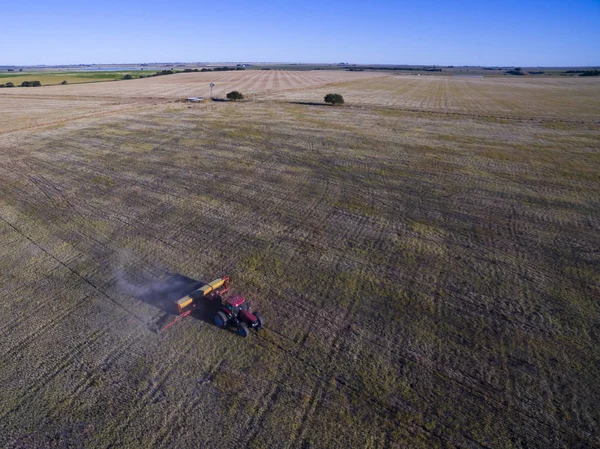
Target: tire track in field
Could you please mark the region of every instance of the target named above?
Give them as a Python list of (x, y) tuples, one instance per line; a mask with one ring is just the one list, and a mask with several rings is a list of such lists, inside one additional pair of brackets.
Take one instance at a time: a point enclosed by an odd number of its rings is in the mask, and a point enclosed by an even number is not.
[[(66, 203), (71, 207), (71, 211), (75, 217), (81, 218), (84, 225), (70, 231), (80, 236), (82, 242), (89, 242), (94, 250), (86, 252), (93, 254), (104, 254), (107, 250), (118, 254), (119, 248), (115, 250), (113, 246), (114, 239), (100, 233), (102, 240), (97, 239), (98, 233), (94, 228), (94, 233), (86, 232), (85, 226), (86, 220), (89, 216), (107, 218), (115, 218), (122, 223), (121, 230), (126, 226), (131, 226), (129, 222), (124, 222), (117, 217), (109, 216), (105, 212), (93, 207), (88, 201), (82, 205), (76, 206), (72, 203), (61, 193), (59, 188), (55, 187), (52, 183), (46, 180), (46, 189), (37, 183), (35, 183), (46, 196), (52, 200), (53, 195), (47, 193), (47, 190), (56, 190)], [(64, 213), (53, 208), (47, 209), (47, 215), (51, 215), (58, 220), (64, 220)], [(80, 208), (87, 211), (87, 216), (78, 211)], [(25, 164), (33, 171), (36, 172), (29, 164)], [(143, 262), (137, 256), (133, 255), (138, 261)], [(21, 170), (23, 176), (28, 177), (26, 173)], [(42, 179), (47, 179), (41, 175)], [(146, 265), (141, 264), (142, 268)], [(63, 265), (67, 265), (66, 261)]]
[[(174, 371), (179, 367), (179, 362), (186, 356), (178, 351), (173, 351), (177, 354), (176, 358), (168, 363), (163, 363), (157, 373), (153, 375), (147, 387), (143, 390), (138, 392), (135, 400), (127, 405), (127, 409), (122, 410), (127, 413), (127, 417), (121, 421), (116, 426), (111, 433), (116, 436), (126, 434), (128, 429), (141, 411), (145, 410), (150, 403), (155, 403), (170, 375)], [(118, 441), (113, 440), (113, 444), (118, 444)]]
[(21, 408), (22, 404), (32, 404), (31, 398), (35, 397), (41, 389), (47, 386), (51, 381), (59, 376), (69, 367), (73, 365), (75, 360), (80, 357), (83, 351), (92, 349), (95, 343), (108, 334), (108, 330), (104, 329), (98, 329), (90, 334), (88, 337), (76, 345), (59, 359), (57, 363), (48, 368), (48, 364), (43, 364), (44, 368), (47, 368), (46, 372), (33, 383), (34, 386), (27, 391), (22, 397), (19, 405), (0, 415), (0, 423), (9, 415), (13, 414)]
[[(297, 351), (290, 351), (279, 345), (275, 342), (269, 340), (257, 334), (257, 338), (266, 343), (263, 347), (277, 352), (281, 352), (292, 358), (297, 360), (304, 368), (302, 372), (314, 378), (316, 383), (324, 384), (328, 378), (335, 380), (336, 384), (345, 389), (350, 391), (362, 402), (368, 405), (369, 409), (379, 416), (385, 421), (390, 419), (390, 416), (394, 416), (398, 410), (396, 406), (392, 406), (381, 400), (368, 395), (358, 388), (350, 386), (343, 380), (338, 377), (329, 368), (325, 374), (319, 374), (323, 369), (297, 356)], [(430, 440), (439, 441), (444, 441), (444, 439), (431, 431), (422, 426), (400, 422), (394, 419), (395, 424), (407, 430), (413, 434), (426, 434)], [(476, 446), (481, 448), (490, 449), (475, 442), (471, 440)], [(295, 369), (300, 370), (300, 368)]]
[[(253, 197), (266, 198), (271, 199), (261, 209), (261, 214), (270, 215), (280, 212), (288, 213), (293, 212), (297, 215), (292, 217), (271, 233), (274, 238), (268, 243), (268, 248), (264, 251), (267, 252), (284, 244), (287, 239), (293, 238), (293, 235), (300, 231), (301, 225), (305, 222), (299, 222), (297, 216), (312, 217), (315, 209), (321, 205), (323, 200), (327, 194), (329, 181), (320, 177), (312, 184), (322, 183), (326, 186), (319, 196), (314, 196), (308, 205), (288, 202), (288, 192), (265, 183), (259, 190), (255, 190)], [(289, 251), (289, 255), (283, 265), (289, 265), (301, 255), (295, 251)], [(308, 174), (304, 174), (299, 178), (293, 178), (297, 185), (306, 185), (309, 177)], [(306, 240), (308, 236), (302, 235), (298, 238), (298, 242)]]
[[(371, 329), (362, 322), (359, 326), (362, 330), (371, 334), (371, 339), (368, 340), (368, 344), (377, 346), (403, 360), (415, 362), (430, 372), (453, 383), (458, 383), (465, 392), (470, 393), (474, 393), (480, 397), (496, 396), (496, 402), (505, 408), (508, 406), (502, 402), (502, 398), (505, 393), (490, 385), (481, 383), (478, 379), (460, 372), (452, 370), (448, 371), (437, 368), (434, 362), (430, 362), (418, 353), (412, 351), (409, 357), (401, 351), (390, 349), (397, 344), (393, 341), (383, 340), (387, 345), (382, 344), (381, 335), (375, 330)], [(322, 327), (331, 326), (329, 320), (320, 314), (316, 314), (311, 317), (317, 329)], [(513, 397), (514, 404), (522, 402), (519, 398)], [(289, 342), (293, 340), (275, 332), (273, 332), (282, 338), (286, 338)], [(538, 419), (534, 416), (526, 413), (525, 415), (537, 421)], [(456, 377), (463, 377), (466, 381), (461, 381)], [(535, 404), (530, 404), (530, 408), (535, 408)], [(424, 361), (429, 362), (423, 367)], [(295, 353), (299, 358), (299, 351)], [(473, 385), (481, 385), (478, 387)], [(479, 405), (475, 404), (476, 408)]]
[[(370, 333), (372, 337), (368, 342), (369, 344), (378, 346), (385, 349), (391, 353), (404, 360), (411, 361), (421, 364), (423, 358), (415, 353), (413, 357), (408, 357), (402, 352), (392, 350), (380, 343), (382, 337), (374, 330), (369, 328), (365, 323), (361, 323), (360, 326), (362, 330)], [(441, 377), (453, 379), (457, 376), (468, 378), (475, 384), (480, 384), (481, 382), (476, 379), (464, 374), (457, 372), (444, 373), (438, 369), (436, 370), (430, 366), (430, 371), (436, 373)], [(311, 320), (316, 329), (319, 329), (323, 327), (331, 326), (330, 320), (321, 314), (313, 314)], [(491, 385), (489, 387), (482, 385), (483, 390), (479, 389), (481, 397), (482, 396), (492, 391), (493, 391), (497, 394), (501, 393)], [(465, 386), (465, 390), (469, 390), (468, 384), (463, 383)], [(470, 386), (471, 391), (477, 391), (478, 389)], [(396, 343), (390, 340), (389, 345), (395, 345)], [(275, 332), (279, 337), (288, 338)], [(295, 353), (299, 358), (300, 349)], [(333, 355), (332, 353), (328, 356), (329, 360)], [(295, 304), (298, 309), (300, 304)], [(305, 315), (301, 313), (295, 315)], [(386, 343), (389, 341), (383, 339)], [(520, 401), (516, 400), (514, 401), (518, 403)], [(304, 310), (308, 312), (308, 308)]]
[[(482, 384), (476, 379), (464, 374), (453, 371), (447, 372), (439, 370), (434, 363), (416, 353), (412, 353), (409, 355), (399, 352), (379, 343), (380, 337), (376, 332), (361, 325), (363, 329), (372, 334), (372, 338), (368, 342), (392, 353), (402, 360), (416, 363), (421, 367), (433, 374), (446, 380), (468, 394), (474, 394), (475, 397), (485, 397), (494, 401), (496, 407), (504, 410), (510, 406), (503, 401), (499, 391), (492, 386), (486, 386)], [(259, 335), (261, 339), (277, 349), (282, 351), (298, 359), (301, 363), (305, 364), (305, 361), (299, 357), (299, 350), (288, 350), (274, 342), (265, 339)], [(529, 419), (537, 422), (549, 431), (554, 424), (545, 423), (534, 416), (518, 408), (517, 413), (525, 420)], [(334, 376), (336, 382), (358, 394), (365, 395), (361, 391), (356, 388), (349, 385), (343, 380)], [(397, 406), (392, 406), (385, 403), (381, 404), (381, 400), (370, 398), (367, 402), (382, 405), (390, 410), (395, 410)], [(334, 340), (330, 353), (327, 359), (331, 360), (335, 351), (335, 343), (339, 338), (339, 333)], [(465, 382), (456, 378), (457, 375), (461, 376), (473, 382)], [(564, 430), (576, 437), (578, 436), (575, 432), (565, 428)], [(515, 404), (522, 402), (520, 398), (513, 398)], [(472, 405), (477, 408), (481, 408), (481, 404), (473, 402)], [(543, 438), (538, 430), (534, 430), (538, 436)], [(437, 436), (443, 439), (443, 434), (436, 433)], [(292, 339), (279, 335), (290, 341)], [(419, 427), (427, 433), (426, 429)], [(316, 374), (317, 377), (322, 378), (320, 375)], [(469, 439), (467, 436), (463, 435), (464, 438)], [(315, 372), (318, 367), (314, 366)], [(475, 385), (481, 385), (477, 388)]]
[(19, 353), (34, 340), (38, 338), (50, 330), (57, 327), (60, 323), (80, 307), (91, 295), (87, 295), (71, 306), (60, 313), (49, 321), (25, 336), (22, 340), (12, 346), (9, 346), (0, 356), (0, 360), (7, 362), (14, 359), (15, 355)]
[(298, 447), (298, 443), (302, 442), (307, 431), (308, 427), (317, 408), (321, 401), (323, 393), (323, 389), (322, 387), (323, 381), (318, 381), (311, 392), (310, 399), (302, 412), (302, 416), (298, 428), (294, 431), (295, 435), (291, 438), (290, 442), (285, 447), (289, 449)]
[[(66, 125), (72, 122), (81, 121), (92, 118), (104, 117), (113, 114), (126, 113), (148, 107), (148, 104), (138, 104), (135, 106), (100, 112), (92, 112), (48, 122), (43, 124), (36, 124), (6, 131), (0, 130), (0, 136), (26, 131), (31, 132), (29, 131), (53, 127), (60, 125)], [(172, 102), (173, 100), (169, 99), (164, 102)], [(118, 99), (122, 101), (123, 97)], [(57, 98), (51, 97), (55, 100)], [(96, 99), (98, 98), (94, 97), (92, 98)]]
[[(51, 418), (58, 420), (65, 409), (73, 404), (76, 399), (92, 384), (103, 377), (105, 371), (110, 370), (115, 364), (119, 358), (126, 356), (127, 352), (145, 336), (139, 335), (133, 336), (131, 333), (126, 340), (120, 342), (112, 350), (108, 350), (101, 360), (95, 364), (93, 368), (78, 382), (72, 386), (72, 390), (66, 399), (59, 403), (56, 411), (50, 413)], [(127, 316), (122, 319), (125, 320)], [(103, 333), (107, 334), (108, 332)]]
[[(96, 244), (96, 253), (102, 253), (104, 249), (108, 249), (111, 245), (113, 239), (101, 234), (104, 241), (101, 241), (96, 238), (97, 232), (93, 234), (87, 233), (81, 230), (81, 227), (71, 231), (83, 236), (82, 241), (90, 241)], [(122, 223), (121, 230), (126, 226), (134, 227), (130, 222), (122, 220), (120, 217), (109, 214), (103, 210), (93, 207), (91, 202), (86, 202), (83, 206), (79, 206), (88, 212), (88, 216), (100, 217), (106, 219), (116, 219)], [(63, 199), (72, 207), (72, 211), (75, 216), (82, 218), (84, 224), (87, 218), (84, 214), (80, 213), (78, 208), (73, 205), (59, 190), (48, 181), (46, 189), (33, 180), (32, 180), (49, 199), (53, 202), (53, 195), (47, 193), (47, 190), (52, 189), (58, 191)], [(63, 215), (53, 208), (47, 212), (58, 219), (62, 219)], [(149, 190), (155, 190), (168, 196), (168, 192), (150, 188)], [(168, 246), (169, 243), (157, 237), (156, 239)], [(36, 171), (28, 164), (26, 164), (32, 171)], [(21, 170), (26, 177), (32, 178)], [(100, 250), (97, 248), (103, 248)]]
[[(18, 313), (14, 313), (12, 319), (5, 319), (5, 321), (0, 328), (0, 338), (7, 338), (13, 331), (26, 323), (30, 320), (36, 319), (36, 313), (35, 311), (28, 315), (26, 319), (23, 318), (24, 311), (19, 309)], [(55, 298), (47, 295), (45, 295), (43, 301), (36, 303), (35, 310), (42, 310), (49, 304), (56, 300)], [(71, 286), (66, 286), (57, 291), (56, 296), (60, 296), (66, 291), (70, 290)], [(17, 290), (13, 290), (13, 292), (17, 292), (23, 288), (29, 287), (28, 283)], [(31, 281), (31, 284), (40, 284), (40, 281), (36, 279), (35, 281)], [(44, 289), (40, 287), (40, 291), (44, 292)]]
[[(183, 427), (183, 423), (191, 416), (195, 408), (205, 400), (201, 393), (205, 386), (210, 383), (219, 370), (224, 361), (224, 357), (207, 371), (201, 384), (194, 389), (194, 394), (197, 398), (193, 399), (185, 397), (181, 399), (165, 419), (164, 423), (147, 446), (150, 447), (176, 447), (176, 444), (171, 439), (176, 428)], [(227, 351), (222, 354), (225, 357), (229, 351)]]
[[(544, 429), (544, 433), (536, 429), (537, 438), (544, 438), (543, 434), (549, 434), (552, 429), (558, 427), (563, 432), (578, 437), (575, 430), (556, 422), (550, 423), (544, 421), (527, 411), (531, 409), (536, 409), (536, 405), (512, 394), (507, 391), (502, 391), (490, 384), (453, 369), (440, 369), (439, 365), (427, 357), (406, 348), (401, 351), (394, 348), (397, 343), (383, 339), (387, 344), (382, 344), (381, 334), (361, 324), (361, 329), (371, 334), (371, 338), (367, 340), (368, 344), (376, 346), (404, 361), (416, 363), (423, 369), (455, 386), (468, 395), (470, 394), (477, 398), (486, 398), (486, 403), (491, 400), (498, 411), (495, 415), (506, 413), (508, 409), (519, 416), (521, 422), (529, 420), (535, 422)], [(482, 409), (481, 404), (471, 401), (473, 407)], [(512, 405), (505, 401), (506, 397), (512, 399)], [(592, 435), (584, 431), (587, 437), (591, 439)], [(527, 404), (515, 407), (515, 405), (523, 404), (524, 400)], [(582, 432), (581, 428), (576, 432)]]
[(22, 235), (35, 246), (47, 255), (64, 267), (70, 272), (76, 276), (119, 308), (126, 312), (126, 314), (132, 317), (146, 327), (147, 327), (147, 322), (145, 321), (119, 302), (108, 295), (93, 283), (83, 276), (78, 273), (37, 243), (31, 238), (1, 216), (0, 219), (17, 232)]
[(274, 383), (272, 390), (268, 394), (264, 395), (262, 403), (255, 414), (253, 416), (249, 424), (251, 430), (247, 434), (245, 441), (241, 442), (239, 447), (246, 448), (250, 448), (253, 442), (258, 435), (259, 431), (263, 428), (263, 424), (267, 416), (270, 412), (281, 393), (281, 389), (278, 384)]
[[(337, 254), (331, 271), (339, 274), (341, 267), (347, 263), (346, 256), (350, 250), (348, 243), (351, 239), (355, 239), (362, 235), (369, 222), (368, 218), (363, 216), (355, 217), (356, 224), (353, 226), (348, 225), (342, 228), (345, 229), (342, 235), (335, 239), (343, 243), (343, 248), (336, 251)], [(310, 319), (303, 337), (301, 337), (298, 353), (304, 349), (309, 335), (318, 334), (327, 339), (331, 336), (329, 332), (325, 332), (321, 327), (317, 326), (315, 320)], [(322, 298), (319, 309), (323, 310), (326, 309), (326, 301), (330, 293), (334, 288), (333, 282), (329, 282), (322, 288), (317, 289), (314, 295)], [(340, 211), (334, 209), (329, 216), (329, 218)], [(331, 317), (327, 328), (332, 327)], [(345, 316), (350, 312), (347, 310)], [(338, 319), (340, 323), (344, 322)], [(301, 292), (296, 293), (301, 294)]]

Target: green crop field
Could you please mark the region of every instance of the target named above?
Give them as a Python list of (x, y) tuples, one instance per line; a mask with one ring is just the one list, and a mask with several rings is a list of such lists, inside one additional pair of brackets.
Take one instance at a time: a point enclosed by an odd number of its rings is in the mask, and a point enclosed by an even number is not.
[[(219, 94), (235, 89), (254, 92), (250, 101), (190, 104), (177, 101), (179, 91), (205, 85), (211, 74), (189, 74), (84, 86), (26, 89), (27, 95), (0, 92), (1, 115), (16, 118), (0, 120), (0, 349), (0, 447), (170, 448), (174, 447), (311, 448), (579, 448), (600, 446), (600, 336), (600, 79), (469, 79), (346, 73), (255, 71), (219, 74)], [(267, 328), (244, 339), (213, 324), (214, 306), (209, 303), (162, 334), (155, 332), (173, 317), (171, 305), (197, 282), (208, 282), (224, 274), (231, 276), (234, 293), (243, 295), (264, 315)], [(342, 93), (345, 106), (328, 107), (321, 102), (325, 92)]]
[(42, 71), (38, 72), (28, 72), (6, 73), (0, 73), (0, 84), (5, 84), (11, 81), (15, 86), (19, 86), (23, 81), (33, 81), (38, 80), (43, 85), (58, 85), (65, 81), (70, 84), (77, 83), (85, 83), (103, 81), (122, 80), (124, 76), (128, 74), (134, 77), (138, 77), (142, 75), (148, 76), (156, 71), (106, 71), (76, 72), (72, 71), (58, 72), (51, 72)]

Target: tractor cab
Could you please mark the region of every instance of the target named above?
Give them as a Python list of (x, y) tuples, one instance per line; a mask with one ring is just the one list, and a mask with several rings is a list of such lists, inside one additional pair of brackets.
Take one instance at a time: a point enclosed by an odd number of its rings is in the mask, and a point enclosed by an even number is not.
[(248, 304), (243, 296), (232, 296), (224, 301), (220, 309), (227, 317), (227, 319), (235, 319), (241, 311), (248, 310)]
[(237, 295), (238, 296), (233, 296), (229, 298), (226, 300), (226, 304), (232, 307), (237, 308), (242, 306), (245, 302), (245, 298), (241, 296)]
[(228, 314), (236, 316), (241, 310), (248, 310), (248, 303), (246, 303), (245, 298), (241, 296), (234, 296), (229, 298), (223, 303), (223, 307), (227, 312)]

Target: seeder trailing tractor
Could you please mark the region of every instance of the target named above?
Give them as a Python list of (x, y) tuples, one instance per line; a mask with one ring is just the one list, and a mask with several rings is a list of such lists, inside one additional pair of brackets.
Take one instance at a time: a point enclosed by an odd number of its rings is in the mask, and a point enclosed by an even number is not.
[(177, 322), (191, 314), (201, 301), (208, 300), (215, 300), (222, 302), (224, 296), (229, 292), (230, 286), (230, 280), (228, 276), (223, 276), (223, 277), (215, 280), (207, 284), (178, 300), (175, 304), (178, 316), (172, 321), (163, 327), (162, 331), (164, 331)]
[(263, 328), (264, 321), (260, 312), (250, 313), (248, 303), (243, 296), (234, 296), (224, 300), (224, 296), (228, 294), (230, 290), (230, 280), (228, 276), (224, 276), (207, 284), (178, 300), (175, 304), (178, 315), (175, 319), (162, 328), (162, 332), (183, 318), (190, 315), (203, 301), (218, 301), (218, 310), (214, 319), (215, 323), (218, 327), (223, 328), (230, 326), (236, 328), (238, 334), (244, 337), (249, 336), (249, 329), (254, 329), (259, 330)]

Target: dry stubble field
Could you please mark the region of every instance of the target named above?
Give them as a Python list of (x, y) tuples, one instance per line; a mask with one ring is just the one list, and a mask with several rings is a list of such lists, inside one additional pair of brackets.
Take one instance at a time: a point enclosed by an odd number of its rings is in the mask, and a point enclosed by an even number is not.
[[(175, 447), (273, 447), (306, 448), (355, 447), (574, 448), (599, 446), (600, 392), (599, 308), (600, 84), (597, 80), (551, 80), (461, 79), (343, 74), (343, 80), (323, 72), (281, 75), (305, 77), (305, 87), (289, 84), (267, 92), (271, 72), (248, 72), (255, 80), (230, 79), (224, 89), (255, 90), (255, 102), (190, 105), (174, 102), (179, 83), (206, 83), (202, 73), (158, 78), (170, 93), (163, 95), (157, 84), (147, 98), (126, 95), (149, 80), (57, 87), (26, 91), (28, 96), (0, 95), (0, 262), (1, 269), (0, 447), (170, 448)], [(169, 319), (169, 304), (199, 281), (208, 281), (227, 272), (236, 292), (245, 294), (265, 315), (268, 329), (245, 340), (212, 326), (210, 306), (160, 335), (154, 330)], [(343, 93), (349, 105), (335, 108), (314, 105), (330, 88)], [(22, 123), (29, 108), (42, 122)]]

